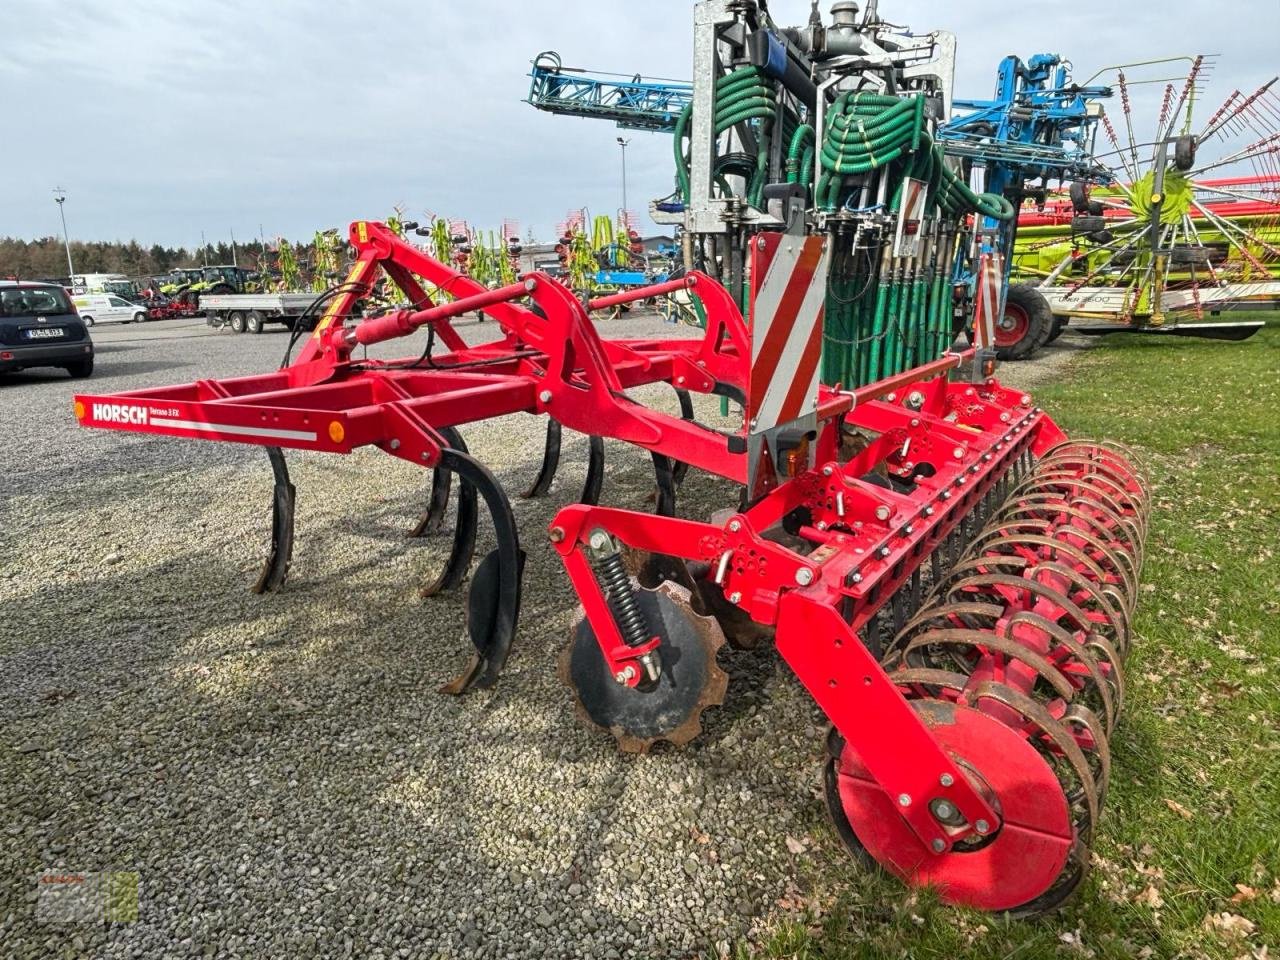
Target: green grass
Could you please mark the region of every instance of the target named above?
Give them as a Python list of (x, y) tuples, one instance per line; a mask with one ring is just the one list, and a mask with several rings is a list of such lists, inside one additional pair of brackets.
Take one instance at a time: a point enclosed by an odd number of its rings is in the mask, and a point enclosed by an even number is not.
[[(1280, 542), (1280, 317), (1271, 314), (1268, 328), (1243, 344), (1151, 337), (1109, 337), (1066, 369), (1063, 382), (1036, 391), (1036, 399), (1072, 436), (1110, 438), (1126, 442), (1142, 453), (1152, 473), (1154, 506), (1123, 716), (1112, 738), (1112, 779), (1089, 877), (1067, 907), (1046, 918), (1019, 922), (940, 906), (928, 894), (911, 893), (887, 877), (862, 873), (840, 850), (813, 803), (813, 856), (784, 907), (789, 918), (773, 928), (757, 951), (740, 946), (738, 956), (810, 958), (1013, 958), (1066, 957), (1139, 958), (1280, 956)], [(1206, 920), (1227, 914), (1227, 931)]]

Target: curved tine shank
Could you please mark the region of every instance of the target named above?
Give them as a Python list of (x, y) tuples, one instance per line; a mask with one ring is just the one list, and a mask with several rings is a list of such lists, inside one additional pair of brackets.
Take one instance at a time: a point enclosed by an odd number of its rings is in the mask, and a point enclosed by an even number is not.
[(549, 418), (547, 428), (543, 459), (537, 476), (530, 487), (519, 495), (524, 500), (543, 496), (547, 493), (555, 477), (559, 462), (561, 449), (561, 424), (553, 418)]
[(589, 446), (587, 475), (579, 502), (584, 504), (593, 505), (598, 504), (602, 488), (604, 476), (604, 445), (602, 436), (591, 435), (587, 438)]
[(479, 585), (493, 593), (484, 604), (468, 603), (472, 614), (482, 605), (484, 611), (483, 628), (479, 627), (474, 616), (468, 626), (476, 652), (464, 672), (440, 689), (442, 693), (461, 694), (474, 687), (486, 688), (494, 684), (507, 659), (517, 626), (520, 606), (523, 558), (514, 516), (508, 498), (490, 471), (466, 453), (446, 448), (440, 462), (459, 476), (464, 485), (479, 493), (484, 500), (494, 526), (497, 547), (481, 565), (488, 568), (487, 576), (473, 580), (472, 591)]
[[(419, 538), (440, 532), (443, 527), (445, 514), (447, 510), (451, 487), (451, 474), (447, 470), (438, 467), (433, 469), (430, 496), (427, 510), (421, 515), (416, 525), (407, 535), (411, 538)], [(455, 427), (446, 427), (437, 430), (450, 446), (459, 449), (467, 449)]]
[[(688, 422), (695, 422), (695, 416), (691, 396), (687, 390), (676, 388), (676, 392), (679, 404), (681, 418)], [(678, 486), (682, 483), (689, 470), (688, 462), (678, 461), (673, 461), (672, 475), (674, 483)]]
[(654, 467), (656, 486), (656, 498), (655, 515), (670, 517), (675, 516), (676, 491), (671, 459), (654, 451), (651, 456)]
[(267, 446), (266, 450), (273, 470), (274, 482), (272, 506), (272, 528), (270, 549), (259, 577), (252, 589), (257, 594), (276, 591), (286, 581), (291, 561), (294, 536), (294, 522), (296, 490), (290, 480), (284, 455), (281, 448)]
[[(473, 485), (464, 478), (460, 478), (454, 536), (444, 568), (436, 579), (424, 585), (420, 590), (420, 596), (429, 597), (454, 588), (462, 583), (470, 567), (475, 547), (478, 515), (476, 491)], [(467, 447), (460, 434), (451, 427), (440, 431), (450, 444), (446, 451), (451, 450), (466, 455)], [(452, 475), (443, 454), (435, 469), (437, 474)]]

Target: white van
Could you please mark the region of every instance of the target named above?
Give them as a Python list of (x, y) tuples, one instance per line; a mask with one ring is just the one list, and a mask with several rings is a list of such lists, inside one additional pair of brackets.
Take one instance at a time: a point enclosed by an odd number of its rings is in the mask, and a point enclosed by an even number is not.
[(86, 327), (99, 323), (122, 322), (120, 323), (142, 322), (148, 319), (148, 311), (138, 304), (132, 303), (120, 297), (107, 294), (87, 294), (73, 297), (73, 302)]

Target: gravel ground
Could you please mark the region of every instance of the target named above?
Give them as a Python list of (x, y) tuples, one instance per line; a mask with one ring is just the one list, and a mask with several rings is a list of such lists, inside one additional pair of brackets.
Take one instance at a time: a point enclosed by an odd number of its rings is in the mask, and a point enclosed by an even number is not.
[[(520, 632), (500, 685), (457, 699), (435, 693), (467, 660), (462, 594), (419, 600), (416, 589), (445, 556), (446, 540), (407, 541), (404, 534), (424, 504), (428, 474), (372, 449), (346, 458), (292, 453), (289, 466), (299, 491), (296, 552), (289, 582), (278, 595), (250, 594), (269, 537), (270, 469), (258, 448), (77, 429), (69, 407), (74, 390), (108, 391), (265, 371), (278, 363), (287, 335), (237, 336), (186, 320), (139, 327), (97, 328), (98, 370), (88, 385), (49, 371), (0, 378), (0, 431), (8, 450), (0, 545), (0, 935), (4, 957), (282, 956), (601, 957), (692, 956), (764, 928), (803, 868), (786, 842), (822, 830), (817, 780), (823, 719), (772, 652), (726, 654), (730, 700), (704, 716), (705, 734), (687, 749), (623, 757), (608, 736), (580, 725), (554, 666), (575, 615), (575, 599), (542, 533), (559, 505), (574, 500), (585, 471), (585, 443), (568, 435), (559, 478), (546, 500), (513, 502), (529, 557)], [(36, 921), (36, 876), (55, 869), (135, 871), (141, 890), (138, 922), (57, 926)], [(542, 422), (522, 415), (465, 428), (470, 448), (514, 493), (535, 476), (541, 454)], [(647, 454), (610, 443), (604, 502), (647, 510), (653, 481)], [(681, 513), (703, 517), (734, 499), (723, 483), (692, 474), (681, 492)], [(1007, 379), (1026, 387), (1060, 372), (1078, 345), (1068, 337), (1041, 362), (1004, 369)], [(656, 319), (640, 316), (608, 328), (609, 335), (674, 335)], [(639, 398), (676, 412), (666, 387), (637, 392)], [(473, 324), (466, 335), (486, 339), (494, 328)], [(713, 421), (716, 400), (698, 411)]]

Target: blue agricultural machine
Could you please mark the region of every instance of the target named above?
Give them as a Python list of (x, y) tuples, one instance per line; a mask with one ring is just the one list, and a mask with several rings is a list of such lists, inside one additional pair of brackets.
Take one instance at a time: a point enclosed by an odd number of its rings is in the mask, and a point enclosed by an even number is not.
[[(1007, 197), (1017, 209), (1030, 199), (1043, 206), (1053, 180), (1071, 184), (1073, 200), (1085, 216), (1076, 219), (1088, 227), (1087, 185), (1112, 183), (1112, 173), (1093, 156), (1097, 124), (1103, 114), (1098, 101), (1112, 96), (1107, 86), (1079, 86), (1071, 83), (1069, 63), (1056, 54), (1037, 54), (1025, 62), (1015, 56), (1005, 56), (998, 68), (995, 95), (991, 100), (954, 99), (952, 120), (939, 126), (938, 137), (947, 155), (958, 159), (969, 171), (971, 179), (980, 174), (984, 191)], [(953, 279), (972, 288), (977, 282), (973, 265), (981, 253), (997, 254), (1005, 298), (995, 325), (995, 339), (1000, 359), (1026, 359), (1060, 334), (1066, 318), (1055, 317), (1046, 298), (1031, 285), (1007, 283), (1019, 218), (1002, 221), (983, 216), (977, 233), (978, 250), (961, 252)]]

